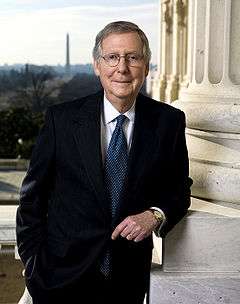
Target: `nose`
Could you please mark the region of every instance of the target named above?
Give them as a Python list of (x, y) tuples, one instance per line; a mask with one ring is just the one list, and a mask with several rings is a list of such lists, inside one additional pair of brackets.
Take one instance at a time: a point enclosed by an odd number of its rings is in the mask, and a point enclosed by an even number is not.
[(120, 57), (120, 60), (118, 66), (118, 70), (120, 73), (124, 73), (128, 72), (129, 68), (128, 70), (128, 65), (125, 57)]

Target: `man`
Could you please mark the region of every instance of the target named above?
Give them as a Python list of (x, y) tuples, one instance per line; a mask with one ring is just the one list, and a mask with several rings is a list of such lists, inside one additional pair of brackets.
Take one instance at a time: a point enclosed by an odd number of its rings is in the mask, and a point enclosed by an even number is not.
[(185, 140), (185, 118), (183, 112), (165, 104), (157, 102), (140, 94), (139, 91), (148, 73), (151, 54), (146, 36), (135, 24), (128, 22), (114, 22), (107, 25), (97, 36), (93, 53), (95, 74), (99, 76), (104, 91), (75, 101), (50, 107), (47, 112), (45, 124), (41, 132), (32, 155), (29, 169), (23, 182), (17, 214), (17, 239), (20, 255), (25, 266), (26, 283), (34, 303), (82, 303), (87, 304), (104, 303), (141, 304), (148, 288), (152, 251), (152, 231), (159, 233), (163, 237), (186, 213), (189, 206), (190, 187), (191, 181), (188, 177), (188, 158)]

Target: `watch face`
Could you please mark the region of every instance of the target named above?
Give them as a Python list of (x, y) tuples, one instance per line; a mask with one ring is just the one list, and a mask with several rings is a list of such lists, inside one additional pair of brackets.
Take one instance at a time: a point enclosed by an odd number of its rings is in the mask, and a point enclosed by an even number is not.
[(161, 214), (157, 211), (152, 212), (154, 213), (155, 218), (159, 221), (163, 220), (162, 219), (162, 218)]

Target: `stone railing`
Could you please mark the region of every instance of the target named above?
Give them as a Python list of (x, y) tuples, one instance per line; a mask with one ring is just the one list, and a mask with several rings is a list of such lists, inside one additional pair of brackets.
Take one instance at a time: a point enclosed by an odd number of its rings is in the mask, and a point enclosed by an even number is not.
[[(16, 210), (17, 206), (9, 206), (0, 205), (0, 246), (1, 276), (1, 287), (4, 289), (0, 291), (0, 298), (4, 303), (17, 302), (21, 296), (22, 291), (24, 287), (23, 279), (21, 279), (21, 273), (23, 268), (20, 261), (15, 260), (19, 258), (17, 251), (16, 243), (15, 226), (15, 218)], [(29, 302), (23, 302), (27, 304)], [(5, 291), (8, 290), (8, 292)]]
[(21, 159), (0, 159), (0, 169), (17, 170), (27, 170), (29, 164), (29, 160)]

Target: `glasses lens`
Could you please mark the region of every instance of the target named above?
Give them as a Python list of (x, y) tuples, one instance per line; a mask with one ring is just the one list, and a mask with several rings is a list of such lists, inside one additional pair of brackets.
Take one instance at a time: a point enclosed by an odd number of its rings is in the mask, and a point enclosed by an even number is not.
[(119, 62), (119, 55), (117, 54), (108, 54), (104, 56), (104, 58), (108, 65), (112, 66), (116, 66)]
[(141, 60), (142, 57), (140, 55), (136, 54), (132, 53), (134, 54), (127, 54), (126, 57), (127, 60), (129, 65), (132, 66), (138, 66), (140, 64)]

